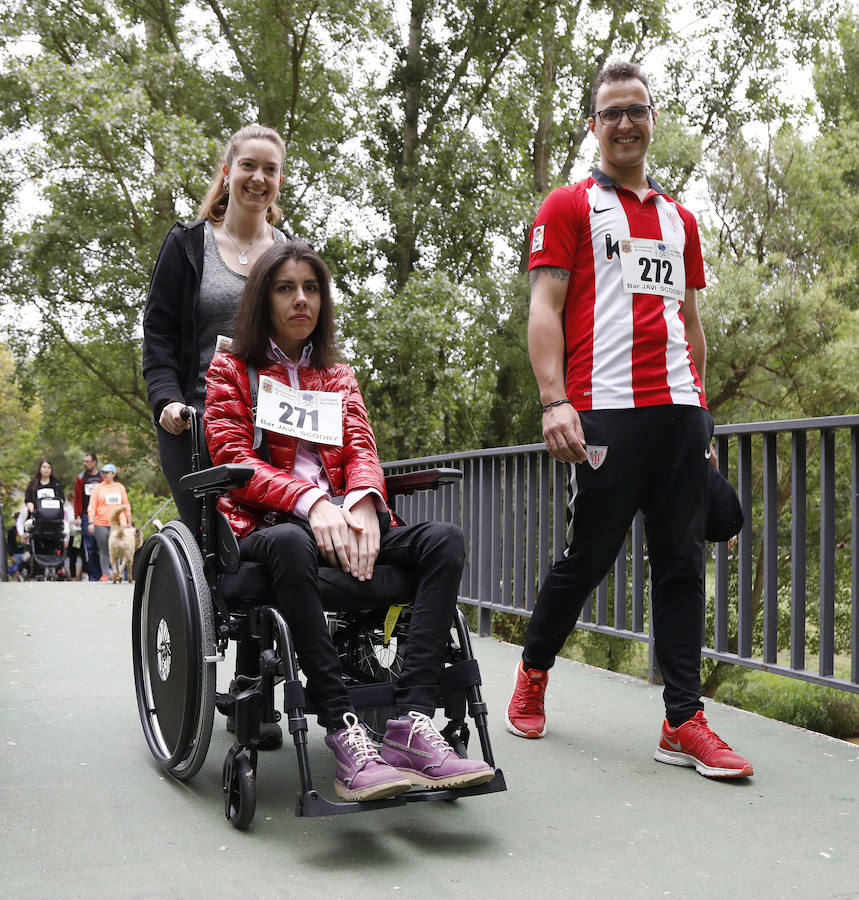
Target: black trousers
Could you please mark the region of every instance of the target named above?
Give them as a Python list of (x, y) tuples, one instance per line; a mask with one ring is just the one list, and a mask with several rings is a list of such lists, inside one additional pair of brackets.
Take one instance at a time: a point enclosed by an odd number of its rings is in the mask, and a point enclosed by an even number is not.
[(194, 514), (194, 498), (192, 493), (179, 487), (179, 479), (190, 472), (192, 450), (190, 432), (186, 430), (177, 435), (171, 434), (156, 424), (157, 440), (161, 467), (167, 481), (180, 518), (189, 528), (193, 528)]
[[(446, 523), (430, 522), (384, 529), (377, 563), (409, 567), (417, 572), (417, 592), (413, 603), (404, 665), (395, 688), (395, 702), (399, 714), (414, 710), (432, 715), (437, 705), (438, 688), (447, 636), (452, 623), (465, 556), (464, 539), (460, 528)], [(355, 712), (341, 677), (340, 663), (328, 629), (320, 598), (317, 578), (320, 562), (318, 548), (307, 523), (293, 518), (286, 522), (257, 530), (240, 541), (241, 558), (266, 563), (272, 578), (277, 605), (284, 615), (292, 633), (300, 666), (307, 678), (307, 687), (319, 711), (320, 724), (341, 727), (343, 713)]]
[(572, 514), (566, 555), (555, 562), (541, 587), (525, 639), (523, 662), (526, 667), (547, 670), (573, 628), (588, 598), (612, 566), (637, 510), (643, 510), (652, 581), (652, 613), (656, 655), (665, 683), (664, 698), (668, 720), (675, 727), (704, 707), (700, 699), (700, 669), (704, 614), (705, 543), (704, 534), (708, 496), (707, 466), (714, 421), (707, 411), (697, 407), (675, 405), (622, 410), (603, 410), (580, 413), (587, 444), (608, 447), (603, 463), (595, 469), (587, 462), (572, 466), (570, 509)]
[(81, 523), (82, 545), (84, 556), (84, 568), (88, 576), (88, 581), (98, 581), (102, 573), (99, 558), (98, 546), (94, 535), (91, 535), (88, 530), (89, 519), (86, 511), (81, 514)]

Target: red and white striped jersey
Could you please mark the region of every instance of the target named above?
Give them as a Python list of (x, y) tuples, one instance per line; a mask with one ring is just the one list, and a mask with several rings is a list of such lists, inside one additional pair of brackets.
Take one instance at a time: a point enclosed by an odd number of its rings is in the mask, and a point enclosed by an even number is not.
[(698, 229), (694, 216), (650, 180), (651, 190), (642, 203), (634, 193), (616, 184), (597, 168), (590, 177), (574, 185), (557, 188), (549, 194), (539, 210), (531, 232), (529, 270), (539, 266), (556, 266), (571, 271), (564, 313), (567, 396), (577, 409), (615, 409), (674, 404), (707, 407), (704, 392), (692, 359), (683, 316), (683, 288), (704, 288), (705, 281)]

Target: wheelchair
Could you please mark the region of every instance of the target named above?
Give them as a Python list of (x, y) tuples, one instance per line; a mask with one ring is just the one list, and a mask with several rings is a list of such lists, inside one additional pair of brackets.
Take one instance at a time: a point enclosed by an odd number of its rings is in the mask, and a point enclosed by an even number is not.
[[(370, 801), (329, 801), (313, 787), (307, 740), (307, 716), (315, 711), (302, 682), (289, 628), (279, 609), (264, 600), (272, 591), (264, 564), (239, 560), (239, 545), (224, 515), (217, 508), (218, 495), (245, 484), (253, 474), (253, 467), (233, 464), (211, 467), (198, 416), (191, 410), (192, 471), (180, 481), (192, 493), (196, 499), (193, 529), (178, 521), (170, 522), (146, 541), (136, 563), (132, 623), (133, 670), (139, 714), (146, 742), (158, 763), (175, 778), (187, 782), (201, 769), (208, 751), (216, 709), (233, 720), (236, 735), (221, 769), (225, 816), (235, 828), (246, 829), (254, 817), (261, 725), (281, 721), (275, 695), (282, 689), (282, 708), (296, 753), (299, 785), (295, 806), (295, 816), (327, 816), (387, 808), (425, 800), (446, 800), (507, 790), (504, 775), (493, 763), (479, 669), (473, 654), (467, 622), (459, 607), (450, 631), (438, 703), (448, 720), (441, 732), (458, 754), (465, 757), (471, 731), (466, 715), (473, 721), (483, 758), (496, 772), (485, 784), (457, 789), (415, 789), (396, 797)], [(371, 580), (362, 583), (338, 569), (323, 566), (318, 570), (322, 599), (350, 697), (371, 739), (380, 742), (394, 706), (394, 686), (408, 639), (409, 603), (415, 592), (415, 576), (401, 569), (378, 565)], [(216, 692), (216, 666), (223, 661), (230, 640), (259, 642), (259, 675), (237, 677), (237, 689), (228, 694)], [(387, 477), (388, 497), (436, 488), (462, 476), (456, 469), (432, 469)]]

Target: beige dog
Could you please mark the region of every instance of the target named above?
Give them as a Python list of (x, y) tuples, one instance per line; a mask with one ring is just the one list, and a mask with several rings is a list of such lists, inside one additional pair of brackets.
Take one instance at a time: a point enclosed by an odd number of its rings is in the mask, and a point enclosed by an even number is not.
[(122, 581), (123, 566), (127, 568), (129, 582), (133, 581), (133, 562), (135, 550), (142, 545), (142, 535), (138, 529), (120, 524), (120, 515), (126, 511), (130, 512), (130, 507), (126, 505), (120, 505), (112, 512), (110, 518), (110, 532), (108, 544), (111, 566), (113, 570), (113, 583)]

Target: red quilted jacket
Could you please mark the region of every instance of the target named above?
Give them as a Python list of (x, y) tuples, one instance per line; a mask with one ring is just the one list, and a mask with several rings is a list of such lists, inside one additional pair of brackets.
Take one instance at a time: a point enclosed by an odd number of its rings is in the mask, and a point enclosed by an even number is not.
[[(231, 491), (219, 500), (219, 507), (226, 515), (234, 532), (240, 539), (257, 527), (267, 512), (292, 512), (299, 496), (314, 485), (291, 474), (297, 451), (298, 439), (270, 431), (265, 432), (271, 461), (267, 464), (253, 448), (253, 424), (249, 382), (246, 363), (229, 353), (216, 354), (208, 371), (204, 428), (213, 465), (231, 463), (253, 465), (256, 472), (243, 488)], [(354, 489), (373, 488), (386, 498), (384, 478), (378, 457), (374, 436), (354, 373), (348, 365), (339, 364), (326, 369), (299, 368), (299, 380), (302, 389), (340, 393), (343, 397), (343, 447), (315, 444), (335, 496), (343, 495)], [(277, 363), (259, 369), (260, 373), (288, 385), (288, 377)]]

